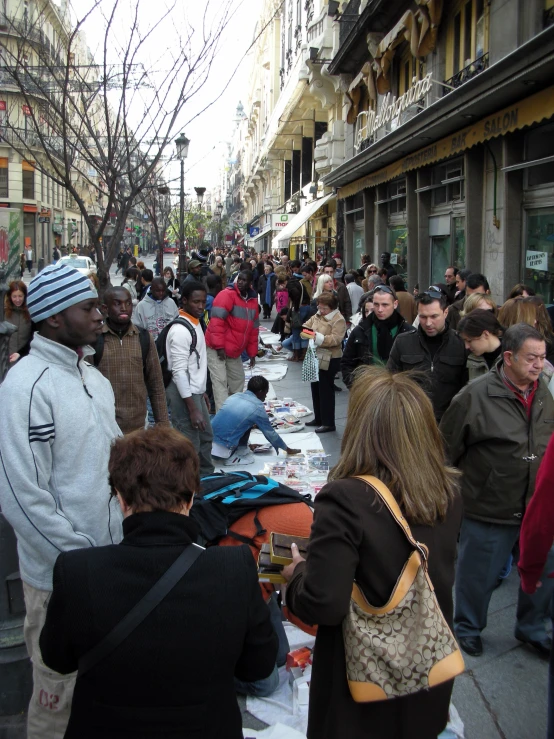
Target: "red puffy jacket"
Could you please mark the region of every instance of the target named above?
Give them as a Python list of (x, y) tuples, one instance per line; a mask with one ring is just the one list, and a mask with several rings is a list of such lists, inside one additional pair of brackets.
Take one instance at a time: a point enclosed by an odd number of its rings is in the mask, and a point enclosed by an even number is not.
[(211, 316), (205, 336), (207, 346), (215, 350), (224, 349), (226, 355), (231, 358), (239, 357), (245, 349), (250, 358), (255, 357), (258, 351), (259, 313), (258, 301), (256, 293), (250, 289), (246, 299), (242, 295), (235, 284), (224, 289), (215, 297), (212, 307)]

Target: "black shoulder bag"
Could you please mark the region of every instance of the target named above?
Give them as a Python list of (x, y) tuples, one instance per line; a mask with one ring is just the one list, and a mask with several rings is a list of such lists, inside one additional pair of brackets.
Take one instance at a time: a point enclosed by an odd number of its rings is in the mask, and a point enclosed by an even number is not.
[(144, 596), (102, 640), (80, 658), (78, 668), (78, 676), (81, 677), (112, 653), (161, 602), (182, 578), (205, 549), (197, 544), (192, 544), (186, 548), (164, 574)]

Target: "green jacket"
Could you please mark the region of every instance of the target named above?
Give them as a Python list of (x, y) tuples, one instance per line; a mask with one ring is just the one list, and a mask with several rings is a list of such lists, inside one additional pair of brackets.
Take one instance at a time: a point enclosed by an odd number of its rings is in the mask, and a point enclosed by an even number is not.
[(446, 450), (451, 462), (463, 472), (461, 487), (465, 514), (468, 518), (489, 522), (516, 525), (520, 524), (527, 504), (534, 490), (536, 474), (554, 427), (554, 401), (543, 379), (539, 379), (529, 418), (523, 405), (504, 383), (499, 373), (500, 362), (492, 370), (464, 387), (454, 398), (450, 406), (443, 416), (440, 425), (446, 444)]
[(466, 365), (468, 372), (468, 380), (469, 382), (489, 372), (489, 368), (486, 361), (483, 356), (478, 356), (471, 353), (467, 359)]

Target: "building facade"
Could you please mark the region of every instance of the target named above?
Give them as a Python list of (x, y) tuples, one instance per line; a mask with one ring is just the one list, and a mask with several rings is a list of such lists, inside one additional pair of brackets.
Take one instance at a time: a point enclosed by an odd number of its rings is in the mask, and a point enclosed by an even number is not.
[(516, 282), (524, 281), (551, 303), (554, 297), (554, 101), (554, 0), (455, 0), (446, 4), (437, 0), (396, 1), (392, 0), (352, 0), (340, 4), (336, 21), (340, 27), (339, 49), (326, 68), (344, 91), (340, 116), (329, 122), (329, 132), (342, 132), (345, 160), (335, 166), (331, 156), (321, 157), (329, 167), (322, 180), (337, 193), (338, 245), (348, 267), (359, 266), (362, 255), (369, 254), (373, 262), (386, 250), (410, 287), (443, 281), (446, 266), (467, 267), (488, 277), (494, 297), (501, 301)]

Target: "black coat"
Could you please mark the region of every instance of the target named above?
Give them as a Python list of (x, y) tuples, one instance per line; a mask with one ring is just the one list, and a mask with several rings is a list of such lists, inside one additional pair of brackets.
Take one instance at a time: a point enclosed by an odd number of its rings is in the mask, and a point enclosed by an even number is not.
[[(302, 622), (318, 624), (310, 689), (308, 739), (435, 739), (447, 723), (452, 681), (407, 697), (365, 704), (353, 702), (347, 685), (342, 623), (347, 612), (354, 578), (370, 603), (378, 607), (386, 603), (412, 549), (397, 523), (364, 482), (354, 479), (334, 481), (326, 485), (315, 499), (314, 521), (311, 532), (306, 563), (298, 564), (287, 588), (287, 606)], [(452, 593), (457, 540), (461, 519), (461, 499), (459, 494), (452, 503), (444, 521), (434, 526), (412, 525), (411, 529), (416, 539), (426, 544), (429, 550), (429, 571), (439, 604), (447, 621), (452, 624)]]
[(260, 296), (261, 303), (266, 305), (266, 292), (267, 280), (270, 279), (271, 281), (271, 305), (273, 304), (277, 281), (277, 276), (275, 272), (271, 272), (268, 276), (264, 273), (259, 276), (257, 284), (257, 292)]
[[(242, 739), (241, 716), (234, 689), (234, 677), (250, 682), (269, 676), (276, 662), (277, 642), (257, 579), (255, 565), (248, 546), (214, 547), (205, 551), (167, 597), (110, 656), (77, 680), (66, 739), (141, 739), (145, 737), (191, 739)], [(54, 586), (40, 643), (43, 660), (51, 668), (63, 674), (77, 670), (79, 658), (103, 638), (144, 595), (191, 542), (196, 540), (198, 529), (193, 520), (176, 513), (158, 512), (133, 514), (123, 521), (124, 538), (121, 544), (61, 553), (54, 567)]]
[(448, 328), (447, 322), (441, 343), (433, 357), (430, 352), (421, 328), (419, 327), (397, 337), (391, 351), (386, 367), (393, 371), (408, 371), (415, 370), (422, 373), (421, 378), (415, 377), (428, 393), (432, 402), (436, 420), (439, 422), (454, 396), (464, 387), (468, 380), (468, 373), (466, 364), (468, 353), (465, 348), (464, 343), (454, 330)]
[[(375, 363), (372, 351), (372, 328), (376, 319), (373, 313), (361, 321), (352, 331), (349, 337), (341, 359), (341, 369), (344, 383), (349, 387), (352, 385), (353, 380), (352, 376), (355, 369), (361, 365), (367, 365)], [(397, 335), (404, 333), (413, 329), (413, 327), (398, 315), (402, 322), (399, 325)], [(384, 361), (388, 360), (388, 356), (382, 358)]]

